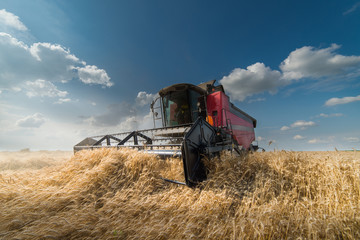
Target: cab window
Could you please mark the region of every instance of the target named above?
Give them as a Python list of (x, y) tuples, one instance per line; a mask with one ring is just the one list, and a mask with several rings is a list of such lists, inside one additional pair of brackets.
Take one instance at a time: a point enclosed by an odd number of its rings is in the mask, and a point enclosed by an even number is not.
[(187, 98), (187, 91), (180, 91), (176, 92), (171, 92), (163, 97), (164, 110), (165, 126), (174, 126), (189, 123), (191, 123), (191, 116), (190, 109)]

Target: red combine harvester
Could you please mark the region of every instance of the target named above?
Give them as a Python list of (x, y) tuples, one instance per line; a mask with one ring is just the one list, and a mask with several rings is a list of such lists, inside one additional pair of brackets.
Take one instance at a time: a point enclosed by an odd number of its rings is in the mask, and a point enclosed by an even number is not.
[[(259, 146), (251, 144), (255, 139), (254, 129), (256, 125), (255, 119), (232, 104), (225, 92), (222, 85), (215, 86), (215, 80), (209, 82), (198, 85), (186, 84), (185, 83), (177, 84), (164, 88), (159, 91), (159, 96), (151, 103), (151, 110), (153, 114), (154, 128), (150, 129), (97, 136), (87, 138), (74, 146), (74, 152), (84, 149), (91, 149), (105, 147), (128, 148), (132, 148), (162, 156), (177, 156), (182, 158), (186, 185), (192, 187), (207, 179), (207, 170), (202, 160), (204, 158), (210, 158), (224, 150), (232, 150), (240, 154), (246, 151), (256, 151)], [(171, 182), (182, 184), (176, 181), (164, 179)]]

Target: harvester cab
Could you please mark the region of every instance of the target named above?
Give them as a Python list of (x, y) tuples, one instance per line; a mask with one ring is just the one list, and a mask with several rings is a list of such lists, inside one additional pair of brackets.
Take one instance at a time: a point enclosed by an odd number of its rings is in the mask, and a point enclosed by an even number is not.
[(257, 150), (257, 145), (251, 145), (255, 138), (254, 129), (256, 126), (256, 120), (232, 104), (221, 85), (215, 86), (215, 80), (209, 82), (198, 85), (187, 84), (185, 83), (177, 84), (164, 88), (159, 91), (158, 96), (150, 105), (153, 116), (154, 128), (150, 129), (142, 130), (98, 136), (87, 138), (74, 146), (74, 152), (84, 149), (91, 149), (103, 147), (132, 148), (166, 157), (173, 156), (177, 156), (182, 158), (184, 169), (185, 185), (192, 187), (207, 179), (207, 170), (204, 164), (204, 158), (210, 159), (224, 150), (233, 150), (239, 153), (248, 150)]

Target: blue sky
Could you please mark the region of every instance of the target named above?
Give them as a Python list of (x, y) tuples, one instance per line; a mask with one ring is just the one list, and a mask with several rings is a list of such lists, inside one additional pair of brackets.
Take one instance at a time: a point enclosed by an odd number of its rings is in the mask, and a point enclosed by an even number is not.
[(215, 79), (224, 86), (231, 99), (237, 106), (257, 119), (256, 135), (260, 146), (268, 150), (327, 150), (360, 148), (360, 2), (354, 1), (158, 1), (83, 1), (2, 0), (0, 4), (0, 150), (18, 150), (23, 148), (55, 150), (71, 150), (73, 145), (87, 136), (153, 127), (148, 105), (159, 89), (170, 85), (182, 82), (197, 84)]

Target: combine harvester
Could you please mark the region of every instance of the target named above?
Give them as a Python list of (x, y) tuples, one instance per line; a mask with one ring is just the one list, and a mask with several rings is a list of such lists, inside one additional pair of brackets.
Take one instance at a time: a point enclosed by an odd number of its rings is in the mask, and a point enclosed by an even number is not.
[[(159, 91), (159, 96), (151, 103), (151, 110), (153, 114), (154, 128), (151, 129), (97, 136), (87, 138), (74, 146), (74, 152), (85, 149), (91, 149), (107, 147), (126, 148), (130, 148), (167, 157), (176, 156), (181, 157), (183, 161), (184, 170), (186, 185), (192, 187), (207, 179), (207, 171), (202, 160), (204, 158), (210, 158), (224, 150), (230, 150), (235, 151), (239, 154), (246, 151), (256, 151), (259, 146), (251, 144), (255, 139), (254, 129), (256, 126), (256, 120), (232, 104), (226, 94), (222, 85), (215, 86), (215, 80), (198, 85), (186, 84), (185, 83), (177, 84), (164, 88)], [(175, 181), (164, 179), (171, 182), (182, 183)], [(155, 127), (160, 124), (161, 127)]]

